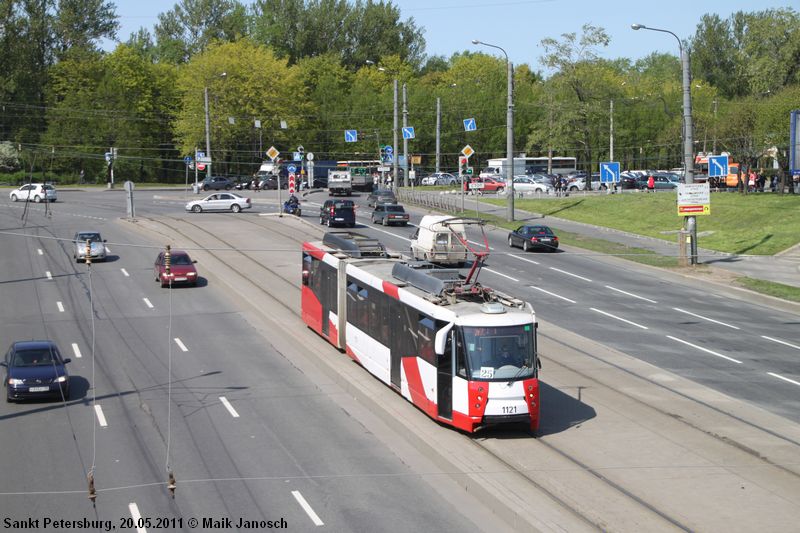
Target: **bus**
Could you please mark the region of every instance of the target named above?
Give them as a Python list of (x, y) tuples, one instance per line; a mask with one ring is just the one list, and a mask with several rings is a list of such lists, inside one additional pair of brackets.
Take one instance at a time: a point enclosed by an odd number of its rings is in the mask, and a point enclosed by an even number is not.
[[(550, 158), (546, 157), (514, 157), (514, 175), (517, 176), (527, 174), (547, 174), (550, 160), (552, 163), (552, 174), (559, 175), (565, 175), (577, 172), (577, 159), (574, 157), (567, 157), (555, 156)], [(507, 165), (507, 158), (497, 158), (487, 160), (487, 168), (480, 173), (480, 177), (496, 177), (505, 178), (505, 168)]]
[(303, 321), (313, 330), (436, 421), (471, 433), (492, 424), (525, 423), (535, 432), (540, 420), (536, 315), (531, 304), (475, 283), (468, 285), (459, 270), (438, 268), (429, 263), (390, 256), (379, 241), (353, 232), (328, 232), (321, 241), (303, 243), (301, 304)]
[(373, 176), (379, 173), (379, 168), (383, 164), (378, 160), (349, 160), (345, 161), (337, 161), (337, 166), (335, 170), (349, 170), (352, 182), (352, 188), (356, 190), (371, 191), (373, 187)]

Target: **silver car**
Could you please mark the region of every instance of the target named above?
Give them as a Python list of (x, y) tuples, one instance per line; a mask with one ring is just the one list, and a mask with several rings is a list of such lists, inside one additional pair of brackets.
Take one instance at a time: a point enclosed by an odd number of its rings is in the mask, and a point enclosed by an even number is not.
[(20, 201), (33, 201), (37, 203), (44, 201), (55, 202), (57, 199), (56, 190), (51, 184), (35, 183), (23, 185), (17, 189), (11, 191), (9, 195), (10, 200), (14, 202)]
[(89, 252), (92, 260), (101, 260), (105, 261), (107, 256), (107, 251), (105, 245), (106, 240), (103, 240), (99, 232), (89, 231), (83, 231), (75, 234), (73, 241), (74, 246), (73, 257), (77, 262), (85, 261), (87, 252), (87, 241), (89, 241)]
[(221, 192), (210, 195), (202, 200), (197, 200), (189, 202), (185, 205), (185, 210), (197, 213), (205, 211), (229, 211), (237, 213), (244, 209), (248, 209), (252, 207), (250, 198), (243, 197), (235, 193), (227, 192)]

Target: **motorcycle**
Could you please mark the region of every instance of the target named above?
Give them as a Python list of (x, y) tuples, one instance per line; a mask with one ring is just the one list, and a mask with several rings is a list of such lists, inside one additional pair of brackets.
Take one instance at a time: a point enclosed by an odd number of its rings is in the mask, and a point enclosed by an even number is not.
[(294, 215), (300, 217), (301, 215), (301, 207), (299, 203), (292, 202), (288, 200), (284, 202), (282, 212), (287, 214)]

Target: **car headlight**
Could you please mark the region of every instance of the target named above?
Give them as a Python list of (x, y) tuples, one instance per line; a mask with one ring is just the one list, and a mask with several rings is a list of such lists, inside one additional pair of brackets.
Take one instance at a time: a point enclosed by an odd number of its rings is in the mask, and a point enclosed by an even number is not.
[(21, 379), (13, 378), (9, 378), (8, 380), (8, 384), (14, 386), (23, 384), (23, 380)]
[(62, 376), (58, 376), (54, 381), (56, 383), (62, 383), (66, 382), (67, 378), (65, 375), (60, 375)]
[(187, 276), (195, 276), (198, 274), (195, 272), (191, 272), (187, 273)]

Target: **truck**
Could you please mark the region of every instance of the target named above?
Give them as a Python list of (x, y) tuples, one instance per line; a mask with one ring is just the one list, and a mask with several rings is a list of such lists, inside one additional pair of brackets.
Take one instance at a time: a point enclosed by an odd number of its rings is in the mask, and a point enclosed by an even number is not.
[(327, 184), (330, 196), (334, 196), (339, 195), (350, 196), (352, 192), (352, 181), (350, 171), (338, 169), (330, 169), (328, 175), (328, 180)]

